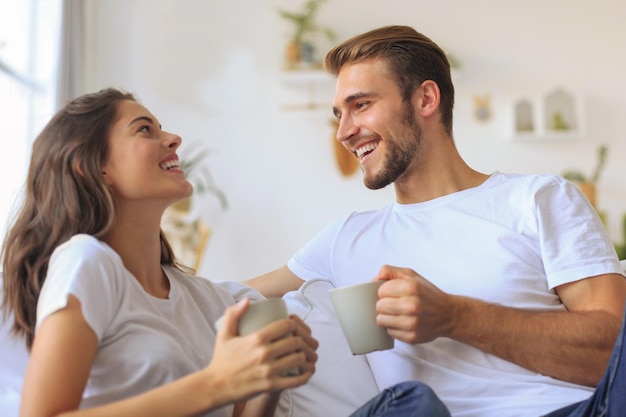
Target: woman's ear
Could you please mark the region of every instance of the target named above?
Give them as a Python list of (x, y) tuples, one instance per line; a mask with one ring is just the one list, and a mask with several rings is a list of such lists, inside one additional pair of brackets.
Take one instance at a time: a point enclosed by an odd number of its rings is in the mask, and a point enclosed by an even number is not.
[(85, 176), (84, 171), (81, 165), (81, 161), (75, 158), (72, 164), (72, 168), (73, 172), (82, 177), (84, 177)]
[[(82, 165), (81, 161), (77, 159), (73, 161), (72, 166), (73, 166), (73, 170), (77, 175), (81, 177), (85, 177), (85, 170)], [(101, 167), (101, 173), (105, 182), (110, 185), (110, 181), (108, 176), (107, 175), (106, 169), (105, 167)]]
[(104, 180), (107, 185), (111, 185), (111, 180), (109, 176), (107, 175), (107, 171), (104, 169), (101, 170), (102, 176)]
[(417, 112), (424, 117), (429, 117), (436, 113), (439, 107), (440, 101), (440, 91), (438, 85), (433, 80), (425, 80), (415, 92), (414, 95), (414, 105)]
[(111, 178), (109, 177), (107, 172), (108, 170), (107, 166), (104, 163), (100, 168), (101, 173), (104, 180), (107, 185), (111, 185)]

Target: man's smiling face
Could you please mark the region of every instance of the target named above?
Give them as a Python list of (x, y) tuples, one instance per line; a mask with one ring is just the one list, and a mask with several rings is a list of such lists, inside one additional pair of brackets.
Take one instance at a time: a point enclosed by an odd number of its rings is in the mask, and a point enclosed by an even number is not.
[(366, 61), (344, 66), (339, 73), (337, 79), (333, 110), (339, 121), (337, 139), (358, 158), (364, 175), (364, 183), (368, 188), (379, 189), (395, 181), (406, 171), (416, 157), (421, 140), (421, 130), (416, 120), (412, 104), (402, 99), (399, 87), (391, 76), (384, 62), (378, 59), (371, 59)]

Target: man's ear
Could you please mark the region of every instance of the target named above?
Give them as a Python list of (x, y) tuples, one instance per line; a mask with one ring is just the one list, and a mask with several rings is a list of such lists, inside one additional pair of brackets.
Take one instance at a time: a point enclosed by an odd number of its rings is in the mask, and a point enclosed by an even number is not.
[(414, 103), (415, 109), (422, 117), (429, 117), (436, 113), (439, 107), (440, 101), (440, 91), (438, 85), (433, 80), (425, 80), (415, 92), (414, 95)]

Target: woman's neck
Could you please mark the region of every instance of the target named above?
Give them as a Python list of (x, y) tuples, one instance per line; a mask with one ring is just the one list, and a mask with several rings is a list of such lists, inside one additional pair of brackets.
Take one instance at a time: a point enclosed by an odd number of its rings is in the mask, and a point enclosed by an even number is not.
[(160, 222), (149, 222), (145, 218), (141, 221), (124, 221), (124, 217), (120, 215), (110, 233), (103, 239), (110, 247), (116, 251), (121, 258), (125, 266), (143, 287), (145, 291), (159, 298), (167, 298), (169, 291), (169, 281), (162, 270), (161, 261)]

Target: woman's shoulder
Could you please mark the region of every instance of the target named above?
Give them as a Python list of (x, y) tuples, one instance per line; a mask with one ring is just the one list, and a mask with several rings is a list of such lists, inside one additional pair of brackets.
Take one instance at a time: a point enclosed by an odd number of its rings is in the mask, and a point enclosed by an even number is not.
[(62, 280), (67, 282), (76, 280), (87, 281), (94, 285), (98, 279), (107, 282), (120, 281), (125, 275), (124, 265), (118, 254), (104, 242), (91, 235), (83, 234), (77, 234), (58, 246), (52, 254), (49, 264), (48, 273), (48, 279)]
[(169, 278), (175, 280), (183, 292), (194, 298), (201, 298), (211, 300), (220, 299), (224, 305), (231, 305), (244, 298), (249, 298), (252, 300), (259, 300), (264, 298), (261, 294), (251, 287), (241, 282), (235, 281), (216, 281), (206, 278), (186, 273), (173, 266), (163, 266)]
[(124, 295), (129, 284), (121, 258), (105, 243), (92, 236), (82, 234), (73, 236), (55, 249), (50, 260), (45, 280), (39, 298), (37, 316), (37, 327), (49, 315), (61, 308), (66, 306), (69, 293), (74, 296), (82, 303), (82, 312), (85, 318), (94, 331), (100, 336), (105, 326), (119, 309), (119, 304)]
[(104, 242), (91, 235), (85, 234), (76, 234), (69, 239), (58, 246), (54, 251), (52, 257), (64, 256), (73, 257), (79, 259), (107, 258), (115, 260), (119, 260), (117, 253)]

